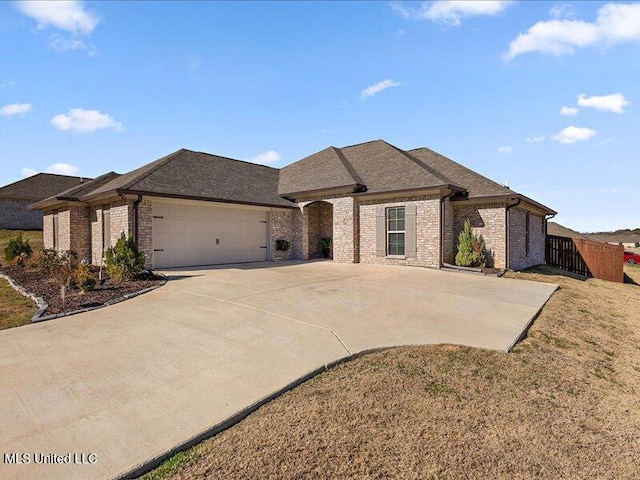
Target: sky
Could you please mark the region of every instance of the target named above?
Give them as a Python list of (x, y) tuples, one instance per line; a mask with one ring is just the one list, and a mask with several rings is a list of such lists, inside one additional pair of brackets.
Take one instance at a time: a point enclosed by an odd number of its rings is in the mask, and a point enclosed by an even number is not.
[(554, 221), (583, 232), (640, 227), (640, 3), (574, 2), (229, 2), (0, 2), (0, 185), (43, 171), (92, 177), (111, 171), (123, 173), (183, 148), (281, 167), (332, 145), (340, 147), (380, 138), (403, 149), (426, 146), (559, 212)]

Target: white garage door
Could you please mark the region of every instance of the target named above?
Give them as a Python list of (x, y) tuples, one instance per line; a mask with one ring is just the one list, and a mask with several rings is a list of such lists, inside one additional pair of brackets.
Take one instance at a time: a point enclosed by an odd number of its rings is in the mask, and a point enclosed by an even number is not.
[(204, 202), (195, 204), (164, 203), (153, 201), (153, 228), (154, 268), (160, 268), (265, 261), (268, 254), (268, 212), (257, 209), (221, 206)]

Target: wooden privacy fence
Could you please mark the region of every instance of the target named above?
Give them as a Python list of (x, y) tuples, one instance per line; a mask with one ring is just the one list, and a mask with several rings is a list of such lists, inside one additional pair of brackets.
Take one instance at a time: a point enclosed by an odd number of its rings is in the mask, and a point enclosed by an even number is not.
[(618, 245), (614, 245), (583, 239), (546, 235), (546, 264), (584, 276), (624, 283), (624, 268), (623, 256), (624, 248)]

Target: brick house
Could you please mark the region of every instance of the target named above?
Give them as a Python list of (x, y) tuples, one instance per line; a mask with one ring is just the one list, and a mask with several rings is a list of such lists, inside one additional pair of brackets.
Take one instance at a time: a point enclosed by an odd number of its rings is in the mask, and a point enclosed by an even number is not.
[[(123, 175), (112, 172), (36, 203), (29, 207), (44, 211), (44, 248), (71, 249), (98, 265), (106, 247), (113, 245), (123, 231), (133, 235), (144, 253), (148, 268), (158, 268), (293, 259), (306, 260), (321, 257), (320, 238), (333, 238), (332, 259), (337, 262), (420, 266), (436, 268), (454, 262), (457, 238), (466, 219), (470, 220), (475, 232), (483, 235), (496, 267), (518, 269), (543, 263), (547, 215), (556, 214), (553, 210), (482, 176), (427, 148), (404, 151), (381, 140), (340, 148), (330, 147), (280, 169), (183, 149)], [(286, 240), (292, 248), (278, 251), (277, 240)]]
[(27, 230), (43, 230), (43, 216), (41, 211), (30, 210), (26, 207), (35, 202), (39, 201), (80, 184), (84, 181), (81, 177), (44, 173), (40, 173), (16, 182), (0, 187), (0, 228), (4, 229)]

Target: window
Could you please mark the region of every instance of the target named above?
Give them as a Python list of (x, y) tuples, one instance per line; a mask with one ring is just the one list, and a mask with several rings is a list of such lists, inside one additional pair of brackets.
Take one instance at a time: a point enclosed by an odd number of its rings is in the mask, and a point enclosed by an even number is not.
[(405, 227), (405, 207), (391, 207), (386, 209), (386, 219), (387, 255), (405, 255), (405, 236), (406, 232)]
[(530, 251), (530, 216), (529, 212), (526, 212), (525, 217), (525, 255), (528, 256)]

